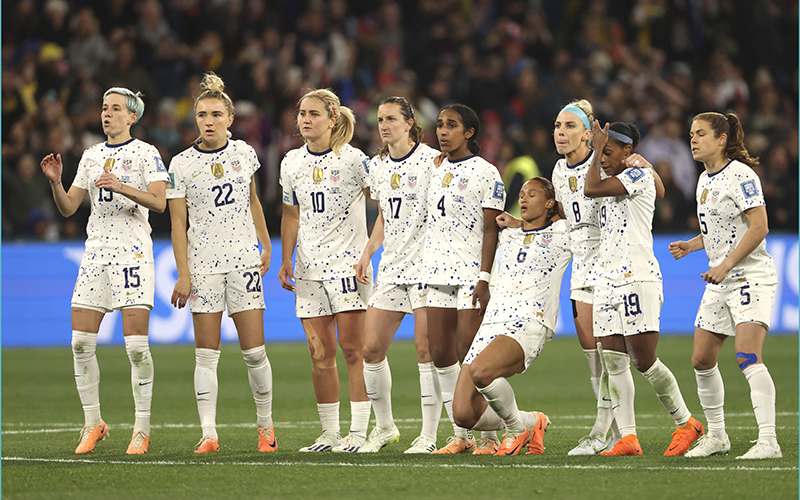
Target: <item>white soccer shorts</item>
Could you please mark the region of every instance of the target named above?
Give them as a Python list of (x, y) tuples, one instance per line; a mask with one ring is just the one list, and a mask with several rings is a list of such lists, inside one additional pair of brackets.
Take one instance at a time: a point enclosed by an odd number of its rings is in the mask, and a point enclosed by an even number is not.
[(297, 279), (295, 286), (295, 301), (296, 317), (303, 318), (329, 316), (337, 313), (358, 310), (366, 310), (369, 297), (372, 291), (372, 284), (365, 285), (357, 281), (355, 276), (330, 280), (320, 281)]
[(256, 266), (245, 270), (239, 270), (217, 274), (191, 274), (191, 291), (189, 299), (189, 305), (191, 313), (208, 313), (223, 312), (226, 308), (229, 316), (239, 312), (265, 308), (259, 267)]
[(421, 307), (426, 307), (428, 288), (423, 284), (400, 284), (382, 283), (378, 282), (375, 287), (369, 299), (368, 306), (383, 310), (401, 312), (408, 314)]
[(662, 282), (634, 282), (619, 286), (613, 286), (606, 284), (595, 287), (593, 315), (593, 334), (597, 337), (616, 335), (620, 334), (627, 336), (660, 330), (660, 312), (663, 301)]
[(473, 306), (473, 297), (474, 285), (434, 285), (428, 284), (427, 307), (446, 308), (461, 310), (470, 309), (479, 309), (478, 305)]
[(524, 351), (524, 368), (518, 373), (523, 373), (538, 357), (541, 352), (546, 341), (553, 337), (554, 332), (532, 318), (522, 318), (514, 321), (498, 323), (482, 324), (477, 332), (468, 352), (462, 364), (470, 364), (498, 335), (505, 335), (516, 341)]
[(770, 327), (770, 318), (776, 294), (777, 285), (773, 284), (764, 285), (750, 284), (745, 280), (739, 282), (732, 286), (724, 286), (706, 287), (695, 321), (695, 326), (711, 332), (731, 336), (735, 335), (735, 326), (744, 323), (758, 323), (764, 325), (768, 331)]
[(106, 313), (118, 309), (135, 306), (145, 307), (149, 310), (153, 309), (154, 299), (154, 263), (120, 265), (97, 265), (89, 263), (81, 263), (72, 298), (72, 307), (79, 308), (83, 307)]

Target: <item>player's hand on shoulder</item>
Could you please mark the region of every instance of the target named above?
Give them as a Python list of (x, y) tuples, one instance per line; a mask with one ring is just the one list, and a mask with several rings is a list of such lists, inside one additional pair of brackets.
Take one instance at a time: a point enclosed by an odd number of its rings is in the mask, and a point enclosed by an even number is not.
[(189, 297), (191, 289), (191, 283), (188, 277), (179, 277), (176, 282), (171, 299), (171, 304), (179, 309), (185, 307)]
[(295, 287), (294, 282), (296, 281), (293, 272), (293, 265), (291, 262), (283, 263), (278, 273), (278, 278), (283, 288), (290, 291), (295, 291)]
[(496, 217), (496, 221), (497, 225), (501, 228), (518, 228), (522, 226), (522, 220), (518, 219), (505, 211)]

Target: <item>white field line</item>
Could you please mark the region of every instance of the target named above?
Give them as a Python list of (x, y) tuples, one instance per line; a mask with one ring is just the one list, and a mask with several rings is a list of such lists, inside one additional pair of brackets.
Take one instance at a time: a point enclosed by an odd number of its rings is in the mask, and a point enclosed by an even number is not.
[(578, 465), (496, 464), (454, 464), (362, 463), (334, 462), (329, 463), (311, 462), (292, 462), (288, 461), (272, 462), (259, 461), (255, 462), (173, 461), (135, 461), (113, 460), (67, 459), (28, 458), (23, 457), (2, 457), (2, 461), (75, 464), (123, 465), (140, 466), (157, 465), (180, 466), (212, 466), (216, 465), (266, 467), (280, 466), (285, 467), (306, 466), (312, 467), (399, 468), (433, 468), (456, 469), (553, 469), (602, 470), (697, 471), (748, 471), (771, 472), (786, 472), (797, 471), (799, 467), (757, 467), (737, 466), (725, 467), (687, 466), (646, 466)]
[[(82, 426), (78, 423), (13, 423), (3, 422), (2, 425), (5, 429), (0, 434), (4, 436), (9, 435), (72, 432), (80, 431)], [(595, 415), (563, 415), (565, 416), (551, 416), (553, 429), (592, 429), (591, 421), (595, 420)], [(302, 421), (298, 422), (275, 422), (274, 426), (278, 429), (289, 429), (315, 427), (320, 426), (319, 421)], [(196, 429), (200, 427), (199, 423), (153, 424), (150, 428), (157, 429)], [(417, 429), (422, 419), (412, 418), (410, 419), (394, 419), (398, 429)], [(252, 428), (256, 424), (249, 422), (247, 423), (217, 424), (217, 428)], [(587, 420), (589, 425), (559, 425), (559, 422), (565, 420)], [(753, 418), (753, 414), (745, 413), (737, 413), (733, 414), (726, 414), (726, 418)], [(637, 419), (663, 418), (664, 414), (645, 414), (636, 415)], [(733, 430), (755, 430), (758, 426), (734, 426), (728, 425), (727, 428)], [(130, 429), (134, 426), (129, 423), (113, 423), (111, 427), (121, 429)], [(775, 416), (797, 418), (799, 413), (793, 412), (780, 412)], [(649, 426), (639, 425), (637, 428), (651, 430), (664, 428), (664, 426)], [(777, 426), (777, 430), (796, 429), (796, 425)], [(351, 422), (343, 420), (339, 424), (346, 427)], [(440, 426), (448, 423), (446, 419), (440, 419)]]

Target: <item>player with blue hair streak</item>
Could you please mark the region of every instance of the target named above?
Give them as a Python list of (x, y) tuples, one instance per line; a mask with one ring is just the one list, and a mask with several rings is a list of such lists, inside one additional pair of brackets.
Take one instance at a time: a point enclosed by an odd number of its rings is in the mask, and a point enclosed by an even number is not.
[(733, 113), (706, 112), (695, 116), (690, 131), (690, 144), (693, 158), (705, 165), (697, 186), (697, 211), (701, 234), (690, 240), (670, 243), (669, 250), (676, 260), (691, 252), (705, 249), (711, 268), (700, 276), (707, 284), (696, 318), (692, 362), (695, 371), (699, 398), (707, 420), (708, 432), (685, 456), (700, 457), (729, 453), (731, 445), (725, 430), (724, 413), (724, 387), (717, 363), (721, 347), (729, 336), (734, 336), (736, 360), (750, 387), (751, 399), (759, 429), (757, 442), (738, 459), (765, 459), (783, 457), (776, 437), (774, 383), (761, 357), (777, 289), (777, 273), (772, 258), (766, 251), (765, 237), (768, 233), (767, 212), (759, 178), (752, 168), (759, 164), (758, 158), (751, 158), (744, 145), (744, 134), (738, 117)]
[(75, 179), (67, 192), (62, 182), (63, 167), (60, 155), (49, 154), (41, 161), (41, 168), (50, 182), (56, 205), (64, 217), (72, 216), (89, 193), (91, 207), (85, 248), (72, 298), (72, 345), (76, 385), (83, 406), (85, 422), (75, 454), (92, 453), (97, 443), (108, 436), (109, 428), (101, 418), (99, 396), (99, 368), (95, 353), (99, 328), (105, 313), (118, 309), (122, 312), (124, 341), (131, 365), (131, 379), (135, 408), (133, 435), (127, 450), (128, 455), (147, 453), (150, 439), (150, 417), (154, 370), (148, 342), (149, 313), (154, 303), (154, 259), (148, 214), (150, 209), (162, 213), (166, 207), (166, 187), (169, 177), (156, 147), (131, 137), (131, 128), (145, 111), (141, 93), (116, 87), (105, 91), (100, 119), (108, 141), (88, 148), (81, 158)]

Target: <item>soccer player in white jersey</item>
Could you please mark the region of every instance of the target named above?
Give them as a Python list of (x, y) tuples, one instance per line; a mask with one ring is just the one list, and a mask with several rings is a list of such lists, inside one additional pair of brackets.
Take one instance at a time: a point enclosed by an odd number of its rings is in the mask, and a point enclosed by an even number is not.
[[(500, 174), (494, 166), (478, 156), (480, 148), (476, 141), (480, 128), (478, 117), (472, 109), (462, 104), (453, 104), (441, 109), (436, 127), (440, 148), (445, 157), (433, 170), (428, 191), (428, 223), (424, 252), (425, 274), (428, 286), (427, 307), (429, 347), (439, 378), (443, 402), (454, 428), (455, 436), (449, 438), (446, 446), (433, 453), (440, 454), (477, 452), (477, 445), (470, 431), (454, 424), (452, 402), (460, 368), (459, 361), (463, 360), (479, 327), (489, 299), (488, 283), (496, 249), (498, 228), (495, 219), (504, 206), (505, 193)], [(484, 441), (481, 452), (493, 454), (500, 445), (495, 433), (490, 432)]]
[(127, 354), (131, 363), (131, 379), (135, 409), (133, 436), (127, 449), (128, 454), (147, 453), (150, 439), (150, 417), (154, 371), (148, 341), (149, 314), (154, 302), (154, 260), (148, 215), (149, 209), (162, 213), (166, 207), (165, 189), (169, 177), (156, 147), (131, 137), (130, 129), (144, 113), (144, 105), (141, 95), (128, 89), (115, 87), (105, 91), (101, 114), (102, 126), (108, 141), (86, 149), (80, 161), (76, 176), (68, 192), (62, 184), (63, 167), (60, 155), (49, 154), (41, 162), (41, 168), (49, 181), (57, 207), (64, 217), (73, 215), (88, 193), (91, 205), (85, 249), (72, 299), (72, 345), (76, 385), (83, 406), (85, 421), (75, 454), (89, 454), (110, 431), (101, 417), (99, 398), (99, 368), (96, 357), (97, 334), (105, 313), (118, 309), (122, 311), (123, 331)]
[[(354, 133), (355, 119), (350, 109), (342, 105), (334, 92), (323, 89), (309, 91), (300, 99), (297, 123), (306, 145), (287, 153), (281, 164), (280, 180), (283, 194), (283, 211), (281, 232), (282, 265), (278, 275), (283, 288), (295, 292), (296, 315), (300, 318), (307, 338), (312, 364), (312, 378), (323, 433), (311, 445), (301, 448), (301, 452), (356, 452), (365, 444), (371, 405), (364, 383), (363, 368), (363, 345), (365, 312), (372, 286), (356, 280), (356, 267), (368, 240), (366, 221), (365, 191), (368, 187), (368, 158), (364, 153), (348, 144)], [(348, 436), (341, 438), (339, 424), (339, 380), (336, 364), (337, 333), (347, 366), (351, 404), (351, 424)], [(371, 281), (372, 270), (369, 266), (366, 277)], [(296, 266), (291, 260), (297, 247)]]
[(758, 158), (751, 158), (744, 145), (744, 133), (736, 114), (709, 112), (696, 115), (690, 130), (692, 156), (696, 160), (704, 163), (705, 171), (700, 176), (697, 188), (697, 210), (701, 234), (691, 240), (671, 243), (668, 249), (676, 259), (704, 248), (708, 257), (710, 270), (700, 275), (707, 284), (696, 318), (692, 362), (695, 371), (699, 398), (707, 419), (708, 431), (685, 456), (700, 457), (727, 453), (731, 446), (725, 430), (724, 413), (724, 384), (717, 365), (721, 346), (729, 336), (734, 336), (736, 360), (750, 387), (750, 395), (759, 429), (757, 443), (738, 459), (762, 459), (783, 457), (776, 436), (775, 409), (775, 386), (761, 356), (776, 292), (777, 276), (773, 260), (766, 250), (765, 237), (768, 232), (767, 213), (759, 178), (751, 167), (759, 164)]
[[(612, 410), (622, 436), (612, 449), (601, 452), (602, 456), (642, 455), (642, 451), (637, 437), (634, 410), (634, 385), (630, 367), (631, 361), (653, 387), (659, 400), (672, 417), (677, 427), (664, 456), (682, 455), (703, 432), (703, 425), (692, 417), (684, 401), (674, 375), (656, 356), (661, 307), (663, 300), (661, 271), (653, 252), (652, 224), (656, 195), (654, 174), (644, 158), (633, 152), (640, 139), (638, 128), (634, 124), (617, 122), (602, 129), (596, 120), (592, 129), (592, 139), (598, 153), (594, 155), (583, 189), (587, 196), (603, 199), (599, 214), (601, 234), (598, 282), (594, 289), (593, 331), (601, 339), (603, 364), (608, 373)], [(600, 169), (609, 177), (601, 180)]]
[[(263, 318), (264, 303), (261, 281), (270, 264), (271, 244), (261, 204), (257, 196), (254, 175), (260, 164), (254, 149), (242, 140), (230, 140), (229, 128), (234, 121), (234, 107), (221, 79), (213, 73), (206, 73), (200, 85), (201, 94), (195, 100), (195, 119), (201, 135), (193, 145), (172, 159), (170, 166), (171, 185), (168, 191), (172, 228), (172, 240), (178, 275), (171, 301), (179, 309), (188, 303), (193, 318), (196, 363), (194, 375), (194, 385), (202, 435), (194, 453), (217, 452), (219, 448), (216, 426), (216, 407), (218, 391), (217, 367), (220, 355), (222, 313), (226, 310), (235, 323), (257, 412), (258, 451), (269, 452), (277, 450), (272, 417), (272, 374), (264, 343)], [(264, 249), (259, 252), (259, 241)]]
[(379, 204), (379, 213), (371, 237), (357, 266), (357, 279), (364, 284), (369, 284), (368, 271), (372, 255), (383, 245), (376, 286), (370, 298), (365, 320), (364, 359), (364, 379), (376, 418), (376, 425), (359, 453), (374, 453), (400, 437), (392, 415), (391, 396), (392, 379), (387, 354), (394, 335), (406, 314), (413, 313), (415, 325), (414, 333), (420, 379), (422, 418), (422, 431), (405, 453), (430, 453), (436, 449), (437, 431), (442, 404), (436, 371), (430, 356), (427, 333), (426, 299), (427, 289), (424, 283), (422, 255), (427, 225), (427, 192), (434, 160), (440, 152), (422, 143), (423, 131), (415, 119), (413, 107), (405, 98), (393, 96), (382, 101), (377, 112), (378, 129), (383, 145), (370, 163), (370, 194)]
[(506, 429), (505, 437), (495, 456), (518, 455), (523, 446), (528, 446), (528, 454), (542, 454), (544, 450), (543, 439), (550, 419), (544, 414), (539, 412), (523, 412), (518, 409), (513, 389), (507, 379), (518, 373), (523, 373), (540, 354), (546, 341), (553, 337), (558, 313), (558, 303), (561, 280), (571, 258), (568, 221), (559, 219), (553, 184), (545, 178), (536, 177), (524, 183), (518, 197), (523, 224), (521, 228), (507, 228), (500, 233), (498, 277), (491, 300), (479, 330), (463, 363), (454, 398), (454, 416), (460, 426), (480, 430)]

